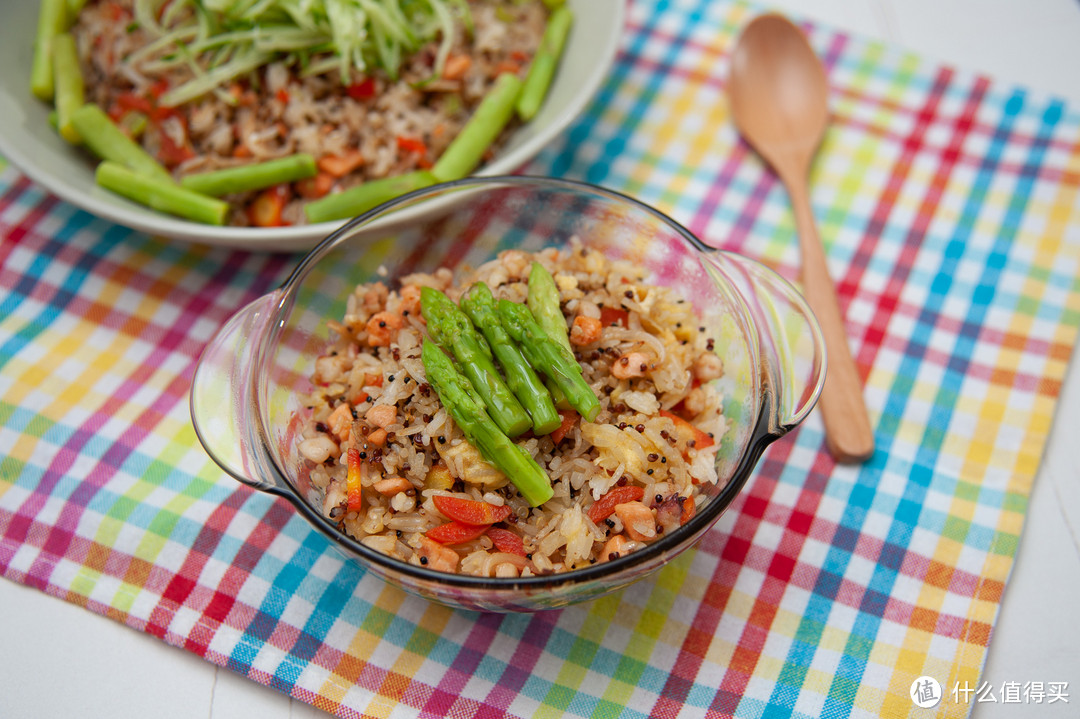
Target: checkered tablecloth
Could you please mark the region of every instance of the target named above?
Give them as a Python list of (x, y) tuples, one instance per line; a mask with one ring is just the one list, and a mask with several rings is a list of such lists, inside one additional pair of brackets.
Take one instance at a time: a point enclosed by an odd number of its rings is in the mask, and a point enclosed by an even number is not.
[[(614, 596), (560, 611), (505, 616), (455, 612), (406, 595), (347, 563), (284, 502), (234, 483), (205, 456), (190, 425), (186, 396), (203, 345), (237, 308), (281, 283), (297, 259), (170, 243), (112, 225), (54, 199), (10, 167), (0, 177), (0, 569), (4, 576), (107, 616), (340, 716), (382, 717), (966, 716), (971, 705), (948, 696), (951, 687), (978, 682), (1080, 319), (1080, 114), (1055, 99), (923, 62), (914, 56), (812, 26), (810, 40), (828, 64), (834, 120), (813, 173), (813, 204), (839, 290), (877, 437), (878, 453), (863, 466), (836, 466), (827, 455), (817, 414), (767, 452), (743, 494), (700, 544), (653, 576)], [(731, 2), (633, 0), (618, 62), (587, 112), (525, 171), (589, 180), (656, 204), (712, 244), (758, 256), (796, 278), (797, 251), (784, 190), (733, 132), (724, 93), (727, 52), (755, 8)], [(915, 710), (908, 690), (921, 675), (937, 678), (947, 696), (934, 711)]]

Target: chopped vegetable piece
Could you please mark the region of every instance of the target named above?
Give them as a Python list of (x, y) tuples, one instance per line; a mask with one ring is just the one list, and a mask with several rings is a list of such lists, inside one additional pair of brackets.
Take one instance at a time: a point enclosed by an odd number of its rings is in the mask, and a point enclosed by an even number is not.
[(426, 475), (424, 485), (426, 489), (437, 489), (448, 490), (452, 488), (455, 480), (447, 465), (440, 461), (432, 466)]
[(514, 111), (514, 107), (523, 83), (515, 74), (504, 73), (498, 76), (493, 86), (458, 135), (445, 150), (432, 169), (432, 174), (441, 182), (460, 179), (470, 174), (481, 161), (485, 152), (509, 121)]
[(74, 37), (69, 33), (61, 33), (53, 38), (52, 45), (55, 94), (54, 104), (56, 108), (59, 134), (67, 141), (73, 144), (81, 143), (81, 139), (71, 122), (71, 114), (84, 104), (84, 80), (80, 66)]
[(189, 191), (169, 182), (141, 175), (117, 163), (105, 161), (99, 164), (96, 173), (96, 181), (101, 186), (154, 209), (188, 219), (208, 224), (223, 225), (229, 209), (228, 203)]
[(88, 103), (71, 113), (71, 123), (86, 147), (103, 160), (119, 164), (145, 177), (173, 184), (172, 177), (168, 171), (129, 137), (95, 104)]
[(358, 101), (373, 98), (376, 94), (376, 86), (373, 78), (368, 77), (358, 82), (353, 83), (348, 86), (346, 90), (347, 94), (352, 98)]
[(628, 311), (620, 308), (604, 307), (601, 310), (601, 315), (600, 320), (603, 326), (607, 327), (619, 325), (625, 328), (628, 326)]
[(525, 557), (526, 553), (522, 537), (518, 534), (510, 530), (499, 527), (491, 527), (487, 533), (498, 551)]
[(362, 507), (361, 466), (361, 460), (358, 449), (354, 447), (350, 447), (347, 451), (347, 474), (346, 478), (347, 506), (350, 511), (359, 511)]
[(437, 509), (450, 519), (469, 525), (489, 525), (506, 520), (511, 515), (511, 508), (507, 505), (496, 505), (486, 502), (445, 495), (435, 495), (432, 499)]
[(660, 410), (659, 414), (670, 419), (674, 422), (676, 430), (682, 439), (690, 446), (699, 449), (711, 446), (714, 442), (714, 438), (677, 414), (666, 410)]
[(247, 215), (252, 225), (259, 227), (277, 227), (285, 225), (282, 214), (288, 199), (286, 186), (281, 185), (261, 191), (247, 208)]
[(229, 194), (262, 189), (315, 176), (317, 172), (315, 160), (310, 154), (301, 153), (263, 162), (188, 175), (182, 178), (180, 182), (181, 186), (196, 192), (216, 197)]
[(309, 221), (313, 223), (345, 219), (357, 216), (381, 204), (404, 194), (435, 184), (436, 180), (432, 173), (427, 171), (417, 171), (403, 175), (367, 182), (336, 194), (332, 194), (306, 205), (305, 212)]
[(517, 344), (530, 365), (550, 378), (565, 396), (567, 402), (591, 423), (600, 411), (600, 405), (595, 393), (582, 377), (582, 368), (570, 353), (545, 333), (527, 307), (502, 299), (496, 304), (500, 321)]
[(587, 514), (592, 521), (597, 524), (605, 520), (613, 514), (617, 505), (640, 500), (644, 497), (644, 488), (634, 485), (613, 487), (590, 507)]
[(444, 407), (467, 438), (485, 459), (505, 474), (532, 506), (540, 506), (554, 495), (549, 477), (527, 451), (511, 442), (488, 415), (482, 403), (466, 377), (458, 373), (452, 362), (434, 342), (424, 341), (422, 348), (422, 359), (427, 379), (438, 395)]
[(516, 104), (517, 115), (524, 121), (531, 120), (539, 110), (547, 94), (573, 20), (572, 12), (566, 6), (561, 6), (551, 12), (539, 46), (535, 54)]
[(492, 360), (492, 352), (484, 338), (473, 325), (468, 316), (442, 292), (432, 287), (422, 287), (421, 292), (421, 310), (432, 339), (446, 351), (452, 353), (459, 363), (463, 373), (469, 380), (483, 401), (490, 416), (507, 436), (514, 437), (526, 432), (531, 426), (530, 418), (496, 368)]
[(298, 194), (307, 199), (317, 199), (326, 196), (332, 188), (335, 182), (335, 178), (330, 174), (323, 172), (319, 172), (313, 177), (307, 178), (300, 180), (295, 183), (295, 187)]
[(136, 111), (130, 111), (123, 114), (117, 123), (121, 130), (128, 136), (133, 139), (138, 139), (145, 131), (149, 123), (147, 115)]
[(466, 542), (475, 539), (489, 531), (489, 525), (472, 525), (456, 521), (451, 521), (428, 530), (425, 534), (428, 538), (444, 545), (452, 545)]
[(507, 384), (531, 417), (534, 434), (541, 435), (557, 430), (562, 421), (557, 412), (551, 396), (499, 321), (493, 296), (489, 287), (482, 282), (474, 284), (460, 299), (460, 306), (482, 333), (504, 372)]
[(364, 156), (361, 151), (355, 150), (342, 155), (325, 155), (319, 158), (317, 165), (319, 170), (336, 178), (341, 178), (351, 173), (364, 164)]
[(565, 436), (576, 424), (581, 417), (575, 410), (559, 410), (558, 414), (561, 418), (561, 422), (560, 426), (550, 433), (551, 439), (557, 445)]
[(64, 32), (68, 25), (67, 0), (41, 0), (31, 70), (30, 88), (35, 96), (44, 101), (52, 101), (54, 97), (54, 71), (52, 46), (56, 36)]

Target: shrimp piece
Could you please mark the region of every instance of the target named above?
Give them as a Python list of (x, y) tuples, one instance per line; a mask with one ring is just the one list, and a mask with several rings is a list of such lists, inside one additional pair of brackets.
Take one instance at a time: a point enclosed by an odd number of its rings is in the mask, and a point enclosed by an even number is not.
[(340, 454), (340, 450), (337, 444), (326, 435), (320, 435), (303, 440), (298, 447), (300, 454), (309, 461), (315, 464), (321, 464), (327, 461), (331, 456), (335, 457)]
[(377, 313), (371, 317), (366, 326), (369, 344), (374, 347), (383, 346), (389, 346), (396, 332), (404, 326), (404, 320), (401, 315), (384, 311)]
[(509, 273), (511, 277), (524, 277), (530, 265), (529, 256), (524, 252), (520, 250), (507, 250), (500, 254), (499, 258), (502, 264)]
[(421, 291), (419, 286), (411, 284), (403, 286), (400, 293), (401, 301), (399, 307), (399, 312), (403, 315), (410, 315), (421, 316)]
[(599, 340), (602, 332), (603, 327), (600, 320), (582, 315), (578, 315), (574, 320), (569, 335), (569, 339), (572, 345), (581, 346), (590, 344)]
[(365, 413), (365, 419), (374, 426), (381, 428), (385, 428), (392, 424), (396, 418), (397, 414), (396, 406), (383, 404), (374, 406)]
[(372, 486), (376, 491), (385, 496), (392, 496), (401, 492), (407, 492), (415, 489), (409, 480), (403, 477), (395, 476), (376, 481)]
[(601, 550), (598, 557), (598, 561), (603, 562), (615, 559), (625, 553), (625, 549), (628, 543), (625, 537), (620, 534), (616, 534), (608, 539)]
[(683, 406), (686, 412), (690, 415), (697, 415), (705, 411), (706, 407), (707, 394), (700, 388), (693, 388), (687, 395), (683, 402)]
[(645, 354), (638, 352), (630, 352), (619, 357), (612, 363), (611, 370), (612, 374), (618, 379), (626, 379), (643, 376), (649, 368), (649, 358)]
[(385, 308), (385, 303), (388, 296), (388, 288), (380, 281), (369, 286), (364, 293), (362, 297), (363, 306), (368, 312), (375, 313)]
[(349, 438), (353, 419), (351, 406), (344, 402), (338, 405), (328, 417), (326, 423), (331, 433), (338, 438), (339, 442), (346, 442)]
[(452, 573), (456, 573), (460, 557), (456, 551), (437, 542), (425, 536), (420, 536), (420, 545), (416, 551), (422, 565), (434, 570)]
[(723, 375), (723, 363), (720, 357), (710, 352), (701, 355), (694, 361), (693, 370), (695, 378), (704, 382), (719, 378)]
[(651, 509), (639, 501), (632, 501), (616, 505), (614, 509), (616, 516), (620, 519), (629, 538), (636, 541), (645, 541), (656, 537), (656, 520)]

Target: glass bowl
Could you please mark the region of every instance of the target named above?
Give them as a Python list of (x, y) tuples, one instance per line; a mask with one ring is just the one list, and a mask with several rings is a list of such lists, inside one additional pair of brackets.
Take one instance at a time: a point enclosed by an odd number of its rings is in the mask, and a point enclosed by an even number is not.
[[(587, 184), (547, 178), (509, 176), (471, 179), (436, 186), (401, 197), (351, 221), (308, 253), (281, 287), (249, 304), (233, 316), (207, 346), (193, 377), (190, 408), (196, 432), (211, 457), (230, 475), (254, 488), (282, 496), (349, 558), (383, 579), (418, 595), (454, 607), (492, 611), (530, 611), (593, 599), (642, 578), (694, 544), (709, 530), (743, 487), (765, 447), (800, 423), (813, 408), (824, 382), (826, 358), (819, 326), (801, 295), (777, 273), (746, 257), (710, 248), (666, 215), (625, 195)], [(646, 283), (669, 286), (693, 305), (703, 325), (708, 325), (725, 369), (719, 383), (730, 428), (719, 444), (716, 485), (702, 485), (708, 498), (689, 522), (636, 552), (568, 572), (517, 578), (489, 578), (445, 573), (399, 561), (366, 546), (343, 533), (320, 511), (321, 503), (308, 478), (308, 467), (297, 447), (314, 362), (331, 341), (328, 320), (341, 320), (348, 295), (356, 285), (378, 279), (388, 284), (409, 273), (466, 265), (476, 267), (509, 247), (529, 250), (569, 246), (572, 237), (614, 259), (629, 260), (647, 271)]]

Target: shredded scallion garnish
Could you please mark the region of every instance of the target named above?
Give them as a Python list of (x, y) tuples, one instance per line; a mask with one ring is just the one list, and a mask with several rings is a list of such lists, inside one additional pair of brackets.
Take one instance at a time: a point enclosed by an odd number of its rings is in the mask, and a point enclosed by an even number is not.
[(433, 74), (440, 74), (455, 39), (457, 21), (467, 33), (471, 33), (472, 21), (465, 0), (134, 0), (134, 23), (152, 38), (149, 43), (122, 60), (138, 72), (160, 73), (184, 64), (191, 70), (192, 78), (163, 94), (159, 102), (172, 107), (212, 92), (222, 94), (234, 80), (276, 59), (292, 63), (303, 77), (337, 71), (345, 84), (378, 68), (395, 80), (405, 59), (429, 43), (438, 41)]

